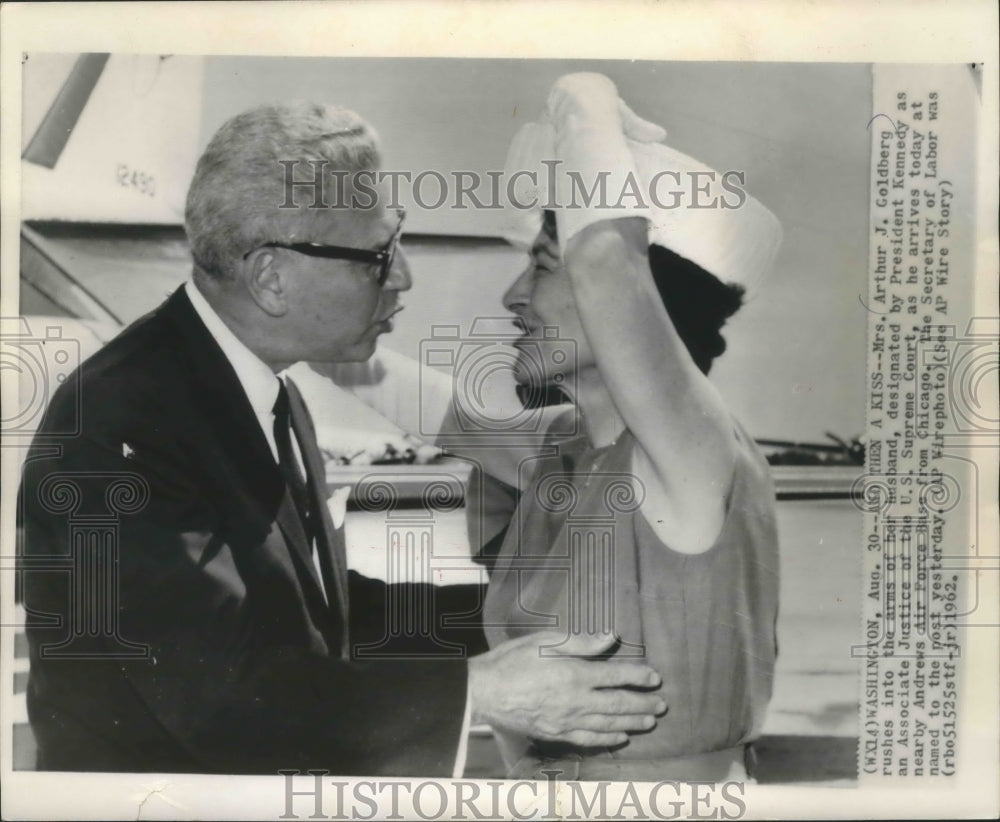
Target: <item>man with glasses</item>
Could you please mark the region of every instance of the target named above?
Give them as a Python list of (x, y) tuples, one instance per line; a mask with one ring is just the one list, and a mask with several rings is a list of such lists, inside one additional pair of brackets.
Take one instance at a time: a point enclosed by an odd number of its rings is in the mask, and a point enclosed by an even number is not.
[[(323, 105), (296, 103), (255, 108), (224, 123), (202, 154), (189, 190), (185, 217), (194, 262), (192, 280), (85, 363), (54, 396), (27, 461), (20, 496), (26, 570), (55, 557), (72, 557), (74, 572), (24, 574), (31, 662), (28, 702), (42, 769), (256, 773), (319, 769), (335, 774), (460, 776), (469, 721), (484, 722), (546, 740), (608, 746), (649, 725), (663, 706), (655, 692), (659, 677), (643, 664), (596, 665), (575, 656), (601, 652), (609, 638), (563, 643), (561, 653), (543, 653), (564, 638), (535, 634), (477, 655), (479, 631), (455, 629), (469, 655), (445, 659), (431, 640), (374, 658), (358, 651), (378, 633), (387, 587), (348, 570), (341, 527), (330, 518), (322, 461), (305, 403), (284, 370), (296, 362), (361, 362), (372, 355), (412, 280), (399, 242), (403, 218), (376, 199), (368, 208), (287, 207), (283, 162), (311, 162), (350, 187), (352, 175), (377, 170), (380, 157), (371, 128), (352, 112)], [(80, 527), (110, 524), (113, 537), (96, 540)], [(75, 414), (79, 434), (58, 439)], [(415, 585), (412, 596), (431, 596)]]

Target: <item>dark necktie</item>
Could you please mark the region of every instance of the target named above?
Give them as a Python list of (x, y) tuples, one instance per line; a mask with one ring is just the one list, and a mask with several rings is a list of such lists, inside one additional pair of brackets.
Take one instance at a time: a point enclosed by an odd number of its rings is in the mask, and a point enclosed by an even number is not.
[(303, 475), (291, 442), (291, 423), (289, 397), (284, 381), (279, 380), (280, 386), (279, 393), (274, 405), (274, 434), (279, 460), (279, 465), (304, 528), (308, 541), (312, 543), (314, 536), (314, 518), (309, 501), (309, 493), (307, 481)]
[[(347, 611), (346, 554), (342, 530), (334, 528), (326, 504), (327, 497), (324, 465), (304, 402), (294, 383), (288, 378), (280, 381), (279, 393), (274, 406), (274, 433), (279, 459), (279, 465), (298, 513), (308, 540), (317, 552), (329, 606), (340, 609), (342, 628), (342, 650), (347, 644)], [(291, 436), (294, 432), (305, 469), (305, 478), (292, 446)]]

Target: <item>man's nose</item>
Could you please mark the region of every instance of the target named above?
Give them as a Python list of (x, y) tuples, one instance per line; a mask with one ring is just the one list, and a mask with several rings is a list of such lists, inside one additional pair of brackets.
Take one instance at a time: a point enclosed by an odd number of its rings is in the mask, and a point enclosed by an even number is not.
[(503, 304), (506, 309), (514, 313), (519, 313), (530, 304), (531, 284), (531, 275), (532, 269), (529, 265), (515, 280), (503, 295)]
[(405, 252), (400, 244), (396, 249), (390, 268), (389, 274), (383, 287), (385, 290), (402, 291), (409, 290), (412, 286), (411, 269)]

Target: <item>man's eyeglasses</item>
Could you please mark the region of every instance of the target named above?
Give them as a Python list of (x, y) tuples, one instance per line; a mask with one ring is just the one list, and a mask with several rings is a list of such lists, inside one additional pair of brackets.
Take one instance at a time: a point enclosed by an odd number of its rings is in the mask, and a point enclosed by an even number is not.
[(397, 209), (398, 221), (393, 237), (383, 250), (362, 249), (309, 242), (288, 242), (272, 241), (260, 245), (243, 254), (244, 261), (252, 252), (262, 248), (280, 248), (294, 251), (309, 256), (321, 258), (355, 261), (379, 266), (376, 284), (381, 288), (388, 279), (402, 230), (405, 214), (404, 209)]

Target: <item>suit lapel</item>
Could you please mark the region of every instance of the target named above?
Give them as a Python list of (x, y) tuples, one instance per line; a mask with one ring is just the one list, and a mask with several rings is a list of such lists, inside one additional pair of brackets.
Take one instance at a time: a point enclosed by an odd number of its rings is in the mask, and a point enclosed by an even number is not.
[[(181, 287), (159, 309), (175, 332), (178, 346), (187, 363), (198, 391), (198, 398), (212, 427), (212, 436), (233, 466), (233, 474), (242, 484), (239, 490), (249, 493), (261, 526), (267, 528), (272, 521), (278, 524), (292, 552), (307, 599), (328, 615), (319, 578), (312, 560), (311, 548), (282, 475), (248, 398), (232, 366), (200, 319)], [(244, 533), (256, 542), (262, 541), (263, 534), (249, 522), (235, 522), (234, 528), (254, 529)]]
[[(275, 517), (276, 522), (281, 530), (287, 544), (292, 547), (293, 561), (299, 573), (300, 578), (310, 582), (303, 586), (314, 610), (328, 617), (330, 612), (323, 594), (323, 589), (312, 558), (312, 552), (296, 507), (290, 493), (286, 488)], [(328, 635), (334, 626), (327, 625), (329, 619), (323, 619)], [(339, 646), (339, 642), (331, 642), (331, 647), (335, 648)], [(341, 632), (335, 631), (338, 641)]]
[[(313, 506), (320, 516), (320, 523), (325, 539), (317, 541), (317, 549), (325, 552), (332, 571), (327, 593), (331, 608), (338, 608), (344, 628), (342, 639), (345, 648), (349, 643), (347, 627), (349, 623), (348, 577), (345, 538), (342, 530), (334, 527), (328, 504), (329, 490), (325, 480), (325, 465), (318, 448), (315, 431), (310, 414), (297, 388), (290, 378), (286, 382), (289, 394), (289, 400), (294, 414), (304, 421), (306, 429), (304, 436), (307, 441), (299, 445), (308, 475), (317, 479), (311, 486), (311, 491), (314, 495)], [(331, 582), (334, 590), (330, 590)]]
[(234, 369), (196, 313), (182, 288), (175, 292), (163, 306), (164, 315), (174, 328), (198, 393), (198, 398), (212, 427), (213, 436), (222, 449), (239, 470), (241, 480), (255, 498), (269, 503), (269, 510), (274, 510), (284, 492), (284, 481), (252, 407)]

